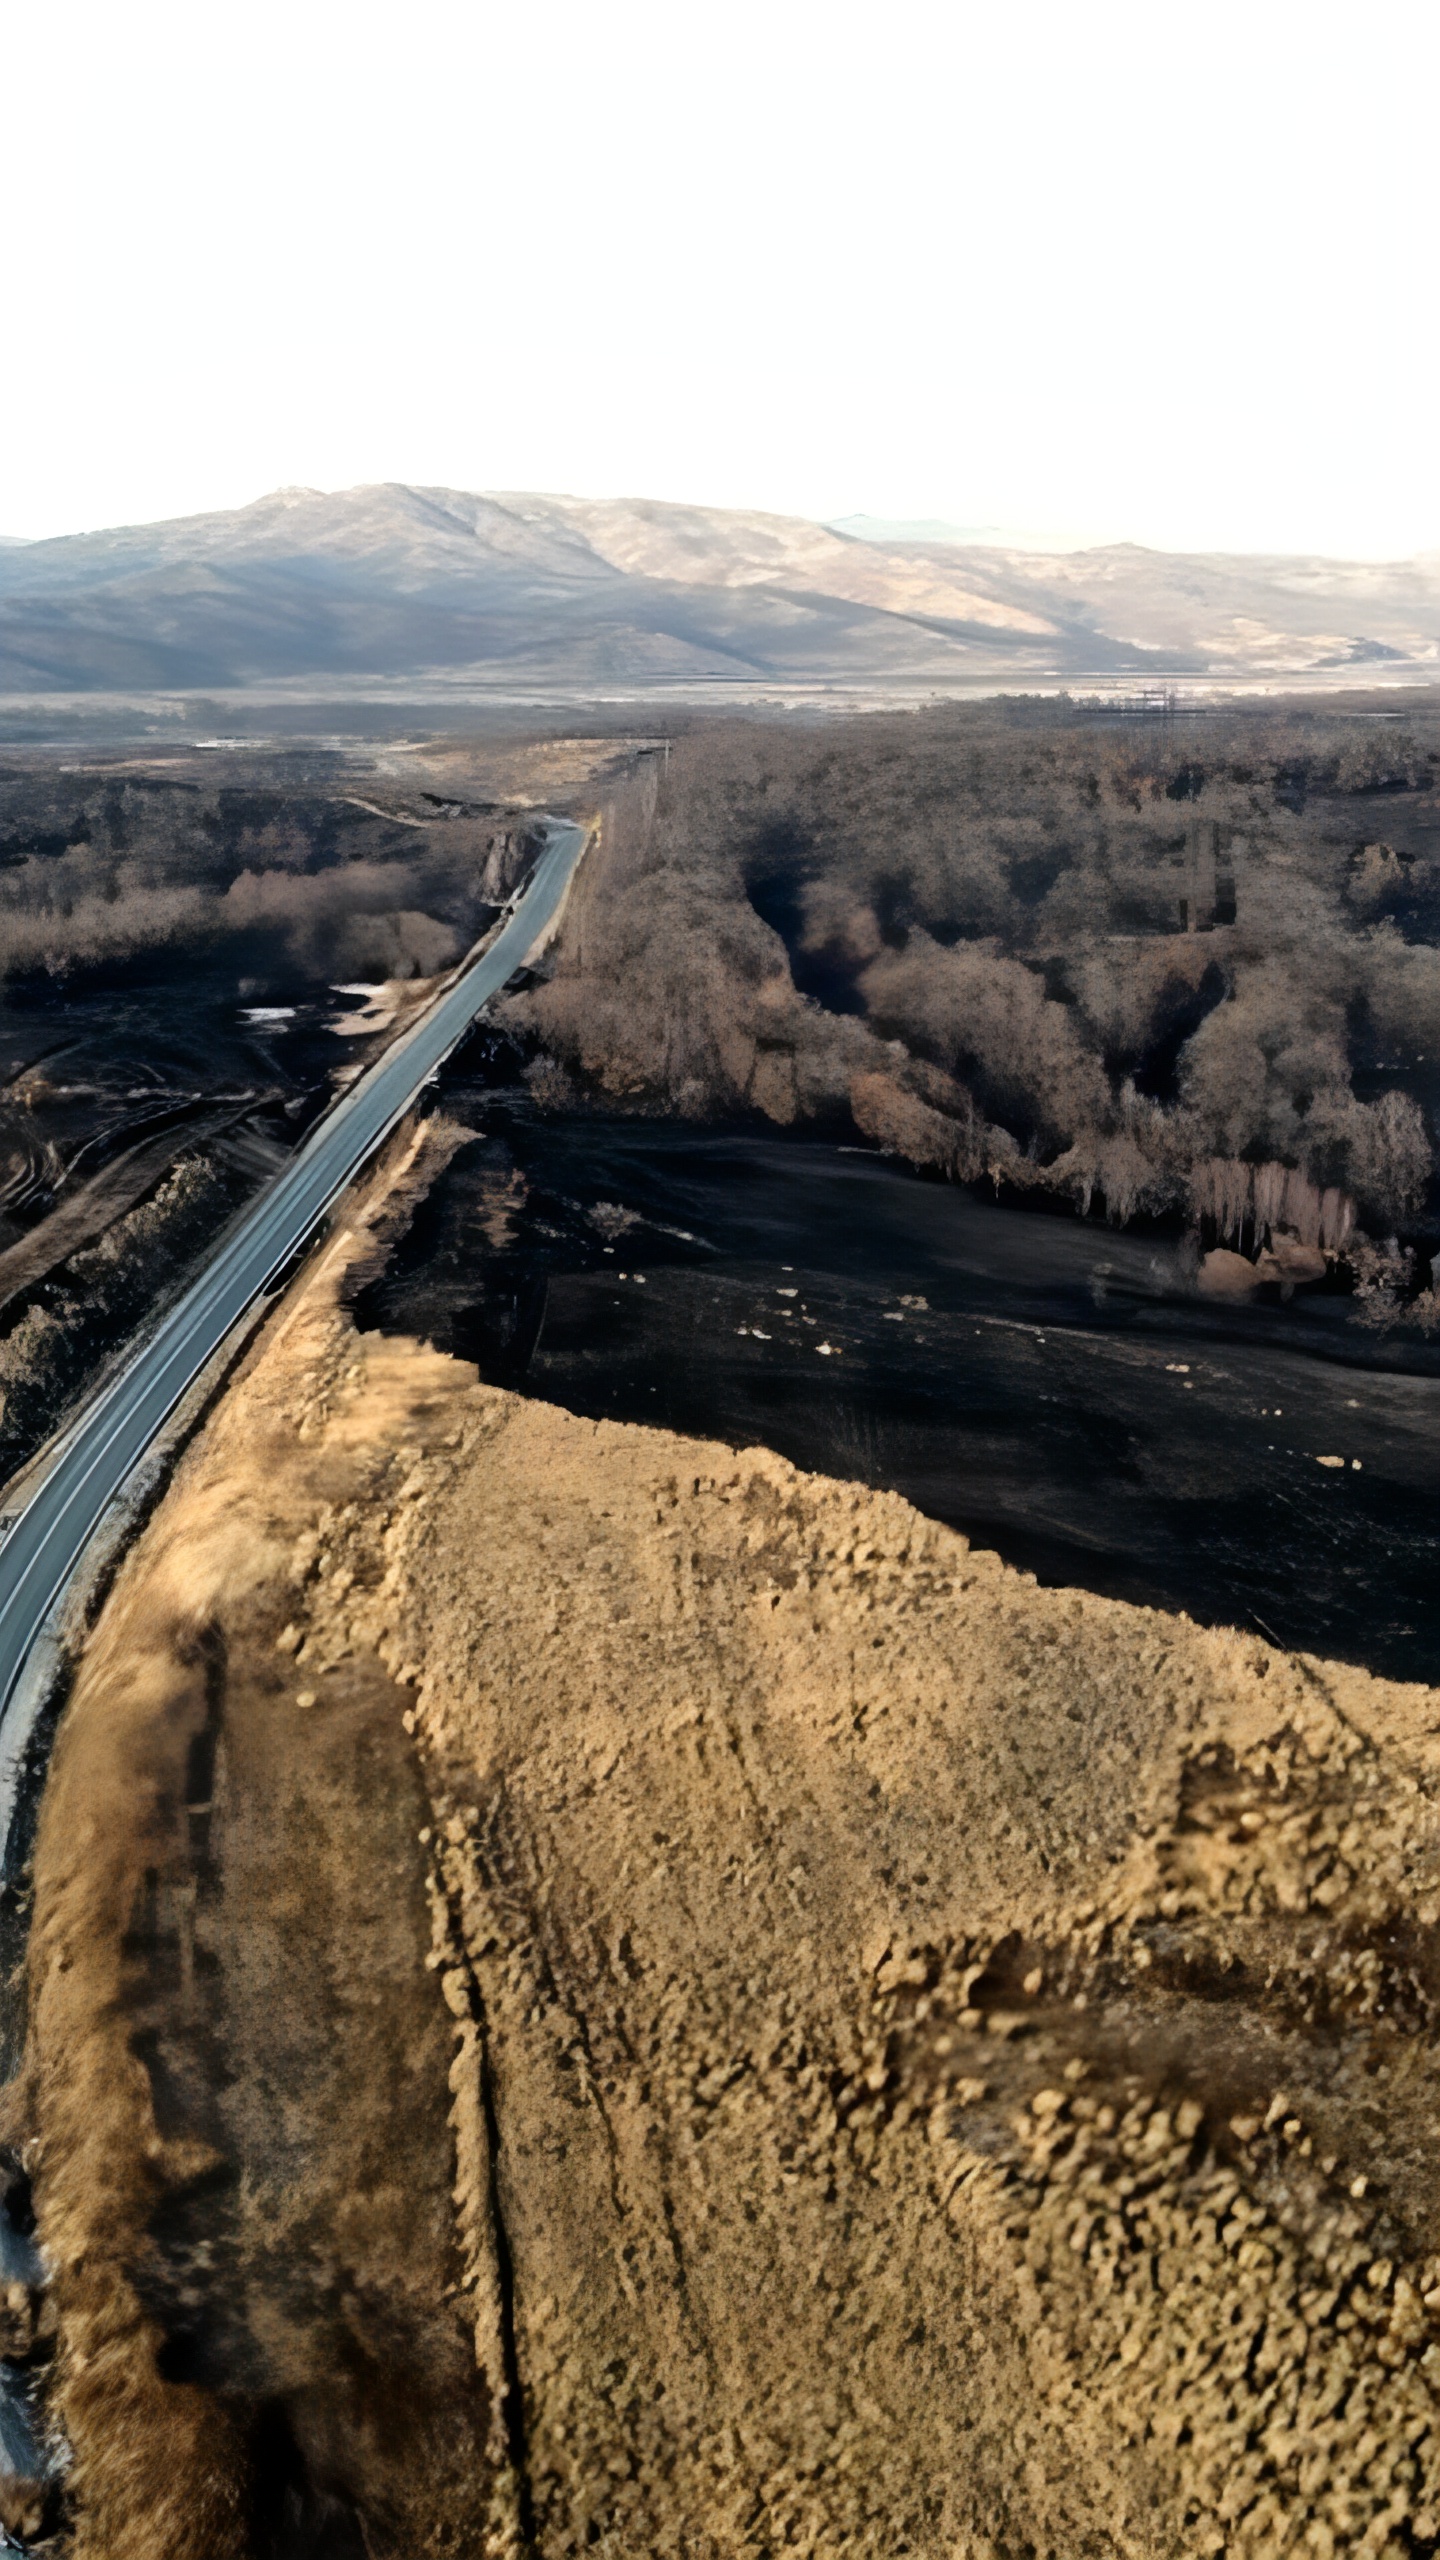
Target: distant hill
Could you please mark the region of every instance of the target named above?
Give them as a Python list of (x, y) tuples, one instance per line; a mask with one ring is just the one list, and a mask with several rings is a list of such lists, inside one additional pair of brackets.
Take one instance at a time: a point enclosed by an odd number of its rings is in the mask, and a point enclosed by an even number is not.
[(1084, 547), (1076, 542), (1050, 538), (990, 523), (965, 527), (940, 519), (892, 519), (858, 513), (828, 521), (828, 529), (846, 536), (889, 547), (920, 542), (940, 542), (950, 546), (980, 546), (1036, 552), (1062, 552)]
[(1379, 566), (1286, 556), (1168, 555), (1131, 545), (1048, 553), (932, 531), (907, 539), (869, 518), (839, 529), (789, 517), (633, 500), (604, 501), (381, 484), (333, 494), (286, 488), (238, 510), (0, 547), (0, 694), (360, 688), (600, 693), (668, 688), (857, 686), (900, 692), (1096, 681), (1433, 678), (1440, 674), (1440, 555)]

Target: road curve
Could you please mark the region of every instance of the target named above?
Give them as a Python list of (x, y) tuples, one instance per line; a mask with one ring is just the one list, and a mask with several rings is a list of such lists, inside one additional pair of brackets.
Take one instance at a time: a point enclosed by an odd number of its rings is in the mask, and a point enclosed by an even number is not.
[(0, 1731), (28, 1656), (110, 1505), (172, 1411), (232, 1328), (288, 1260), (473, 1022), (480, 1008), (522, 964), (559, 908), (587, 840), (586, 830), (570, 822), (549, 820), (545, 847), (513, 915), (486, 952), (460, 973), (420, 1020), (332, 1108), (152, 1337), (94, 1401), (0, 1547)]

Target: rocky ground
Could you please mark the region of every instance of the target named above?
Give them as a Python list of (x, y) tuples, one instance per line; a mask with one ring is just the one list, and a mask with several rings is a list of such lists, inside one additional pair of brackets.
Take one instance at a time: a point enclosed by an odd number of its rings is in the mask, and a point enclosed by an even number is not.
[(280, 2554), (910, 2552), (962, 2560), (1196, 2553), (1409, 2554), (1440, 2542), (1440, 2079), (1432, 2056), (1440, 1914), (1440, 1695), (1076, 1592), (1042, 1590), (891, 1497), (670, 1433), (591, 1422), (505, 1394), (420, 1344), (358, 1333), (348, 1308), (447, 1138), (436, 1122), (406, 1138), (350, 1224), (303, 1272), (180, 1469), (100, 1618), (61, 1729), (36, 1857), (28, 2070), (11, 2103), (50, 2256), (76, 2555), (165, 2560)]

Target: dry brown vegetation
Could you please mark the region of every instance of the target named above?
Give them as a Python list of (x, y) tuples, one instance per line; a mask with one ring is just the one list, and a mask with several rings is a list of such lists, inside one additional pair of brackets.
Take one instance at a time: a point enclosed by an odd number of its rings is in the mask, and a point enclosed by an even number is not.
[(677, 743), (665, 766), (612, 804), (604, 842), (578, 892), (554, 977), (511, 1009), (565, 1063), (648, 1106), (695, 1113), (753, 1107), (780, 1121), (852, 1109), (865, 1132), (920, 1160), (1103, 1201), (1113, 1217), (1171, 1208), (1258, 1243), (1273, 1225), (1335, 1248), (1357, 1215), (1374, 1234), (1425, 1230), (1432, 1166), (1430, 1118), (1440, 1095), (1440, 724), (1432, 710), (1382, 726), (1327, 713), (1229, 712), (1182, 728), (1084, 724), (1062, 708), (947, 709), (808, 727), (718, 726)]
[(140, 968), (151, 977), (181, 963), (291, 984), (428, 975), (456, 960), (481, 927), (491, 903), (508, 895), (528, 856), (523, 818), (410, 789), (376, 803), (374, 783), (347, 775), (338, 759), (296, 757), (290, 776), (270, 758), (262, 771), (216, 780), (201, 758), (177, 758), (148, 772), (96, 767), (68, 773), (40, 763), (0, 771), (0, 976), (64, 976)]
[(78, 2560), (233, 2560), (250, 2551), (632, 2553), (914, 2552), (946, 2560), (1170, 2560), (1177, 2553), (1414, 2555), (1440, 2541), (1440, 2221), (1437, 2217), (1440, 1698), (1222, 1631), (1030, 1582), (888, 1495), (802, 1475), (775, 1457), (581, 1419), (480, 1386), (465, 1365), (355, 1329), (343, 1306), (376, 1252), (360, 1216), (273, 1320), (119, 1578), (63, 1724), (37, 1852), (27, 2128), (43, 2237), (53, 2256)]

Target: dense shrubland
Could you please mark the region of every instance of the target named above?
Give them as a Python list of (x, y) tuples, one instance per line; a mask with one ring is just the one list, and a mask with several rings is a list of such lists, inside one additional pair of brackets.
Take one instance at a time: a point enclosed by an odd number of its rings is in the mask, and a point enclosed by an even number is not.
[(525, 856), (513, 825), (498, 814), (436, 811), (427, 823), (388, 817), (348, 795), (343, 775), (328, 790), (311, 780), (219, 787), (188, 779), (90, 769), (74, 775), (30, 767), (0, 773), (0, 976), (65, 978), (189, 965), (228, 971), (270, 985), (426, 976), (456, 960), (484, 923), (489, 902), (508, 894)]
[(642, 1106), (698, 1113), (755, 1107), (777, 1122), (848, 1114), (869, 1136), (920, 1162), (1062, 1192), (1123, 1220), (1139, 1211), (1177, 1211), (1250, 1243), (1276, 1228), (1333, 1248), (1361, 1221), (1375, 1235), (1423, 1231), (1431, 1202), (1433, 1117), (1440, 1077), (1440, 709), (1384, 722), (1326, 710), (1230, 712), (1178, 723), (1086, 723), (1067, 707), (1013, 706), (858, 719), (824, 727), (719, 725), (676, 742), (665, 768), (614, 799), (598, 853), (581, 877), (553, 975), (509, 1010), (564, 1065)]

